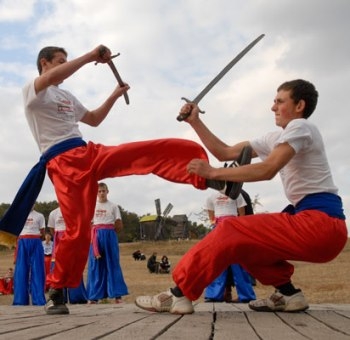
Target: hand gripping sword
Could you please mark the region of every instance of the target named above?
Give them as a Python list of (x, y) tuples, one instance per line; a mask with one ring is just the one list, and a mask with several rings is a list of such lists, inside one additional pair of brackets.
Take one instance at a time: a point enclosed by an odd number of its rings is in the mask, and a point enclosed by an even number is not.
[[(188, 103), (193, 103), (198, 104), (209, 91), (220, 81), (223, 77), (241, 58), (254, 46), (264, 37), (264, 34), (262, 34), (253, 41), (236, 56), (233, 60), (228, 63), (222, 70), (192, 101), (188, 99), (184, 97), (180, 98)], [(189, 117), (190, 113), (191, 112), (184, 114), (179, 114), (177, 118), (178, 121), (182, 121)], [(204, 113), (204, 110), (199, 112)]]
[[(126, 86), (122, 79), (113, 62), (112, 59), (120, 55), (120, 53), (117, 54), (110, 57), (112, 58), (107, 62), (107, 63), (112, 71), (120, 87)], [(106, 48), (103, 46), (102, 46), (99, 51), (101, 58), (106, 51)], [(127, 105), (129, 104), (129, 98), (127, 93), (125, 91), (124, 96), (124, 98)], [(96, 63), (95, 64), (96, 66)]]

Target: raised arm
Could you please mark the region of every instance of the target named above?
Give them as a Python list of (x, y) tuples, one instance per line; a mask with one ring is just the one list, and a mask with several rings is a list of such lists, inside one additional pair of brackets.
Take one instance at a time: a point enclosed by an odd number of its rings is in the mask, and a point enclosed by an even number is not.
[[(243, 147), (250, 144), (248, 141), (241, 142), (233, 146), (229, 146), (212, 133), (199, 117), (199, 110), (198, 106), (192, 103), (187, 103), (181, 108), (180, 113), (185, 114), (191, 112), (189, 116), (186, 120), (191, 126), (197, 134), (203, 143), (213, 156), (214, 156), (220, 161), (230, 161), (238, 158)], [(257, 157), (255, 153), (253, 153), (253, 157)]]
[(53, 85), (57, 85), (61, 83), (73, 74), (83, 66), (88, 63), (92, 62), (105, 63), (109, 61), (111, 56), (111, 52), (108, 48), (102, 57), (100, 54), (100, 50), (103, 45), (99, 45), (99, 46), (87, 53), (70, 61), (67, 61), (66, 53), (60, 52), (55, 52), (53, 58), (49, 60), (43, 57), (38, 61), (41, 65), (42, 70), (40, 75), (35, 80), (35, 87), (36, 93), (38, 93), (49, 86)]

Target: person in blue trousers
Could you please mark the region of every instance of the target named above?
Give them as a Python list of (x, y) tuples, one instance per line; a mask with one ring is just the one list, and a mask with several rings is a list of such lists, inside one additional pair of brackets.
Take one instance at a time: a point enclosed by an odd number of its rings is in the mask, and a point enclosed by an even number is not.
[[(59, 207), (50, 212), (48, 222), (48, 226), (50, 230), (52, 235), (54, 235), (53, 254), (52, 252), (51, 272), (55, 265), (55, 260), (56, 250), (61, 240), (64, 235), (66, 229), (66, 225), (64, 220), (62, 214), (60, 207)], [(66, 303), (68, 302), (71, 304), (84, 304), (88, 302), (87, 293), (82, 276), (79, 286), (74, 288), (63, 288), (64, 299)]]
[(96, 303), (100, 300), (108, 298), (113, 299), (115, 303), (122, 303), (122, 296), (128, 295), (128, 290), (125, 282), (120, 264), (118, 238), (117, 234), (123, 227), (120, 211), (118, 206), (112, 202), (107, 198), (109, 192), (106, 184), (101, 181), (98, 185), (98, 193), (91, 231), (92, 232), (91, 239), (92, 242), (90, 248), (88, 262), (88, 269), (87, 288), (89, 303)]
[[(226, 302), (247, 303), (252, 300), (257, 299), (253, 288), (250, 274), (245, 271), (239, 264), (232, 264), (215, 279), (205, 290), (205, 302), (214, 302)], [(208, 215), (214, 229), (217, 222), (229, 216), (239, 216), (249, 214), (249, 207), (241, 192), (236, 200), (233, 200), (229, 197), (219, 192), (215, 192), (207, 199), (206, 208)], [(238, 298), (233, 300), (231, 290), (231, 286), (235, 286)]]
[(44, 253), (42, 244), (42, 240), (45, 230), (45, 220), (44, 215), (34, 210), (34, 205), (28, 216), (23, 229), (18, 238), (15, 256), (14, 285), (14, 294), (13, 305), (29, 305), (31, 296), (31, 304), (40, 306), (45, 305), (46, 302), (44, 293), (45, 291), (45, 280)]

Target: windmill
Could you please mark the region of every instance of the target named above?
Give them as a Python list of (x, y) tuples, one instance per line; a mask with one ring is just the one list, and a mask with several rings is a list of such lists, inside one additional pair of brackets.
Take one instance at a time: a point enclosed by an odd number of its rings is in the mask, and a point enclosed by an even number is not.
[(155, 202), (156, 210), (158, 218), (157, 217), (157, 222), (158, 222), (156, 231), (155, 236), (155, 240), (161, 239), (160, 238), (162, 234), (162, 228), (163, 228), (166, 217), (168, 216), (173, 207), (174, 206), (170, 203), (167, 205), (163, 212), (163, 215), (161, 212), (161, 206), (160, 199), (156, 199)]

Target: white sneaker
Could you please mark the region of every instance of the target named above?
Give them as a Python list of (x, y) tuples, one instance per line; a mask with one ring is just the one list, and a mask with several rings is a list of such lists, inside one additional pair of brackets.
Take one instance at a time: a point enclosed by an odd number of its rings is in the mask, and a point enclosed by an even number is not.
[(256, 300), (249, 302), (249, 308), (256, 311), (273, 312), (278, 312), (276, 311), (285, 312), (294, 312), (303, 311), (309, 308), (308, 304), (302, 292), (300, 291), (290, 296), (284, 295), (277, 291), (266, 299), (262, 299)]
[(168, 291), (158, 294), (154, 296), (140, 296), (136, 298), (135, 303), (137, 306), (145, 310), (153, 312), (168, 312), (174, 314), (193, 314), (194, 310), (192, 303), (189, 299), (184, 296), (182, 297), (175, 297), (172, 293), (170, 289)]

